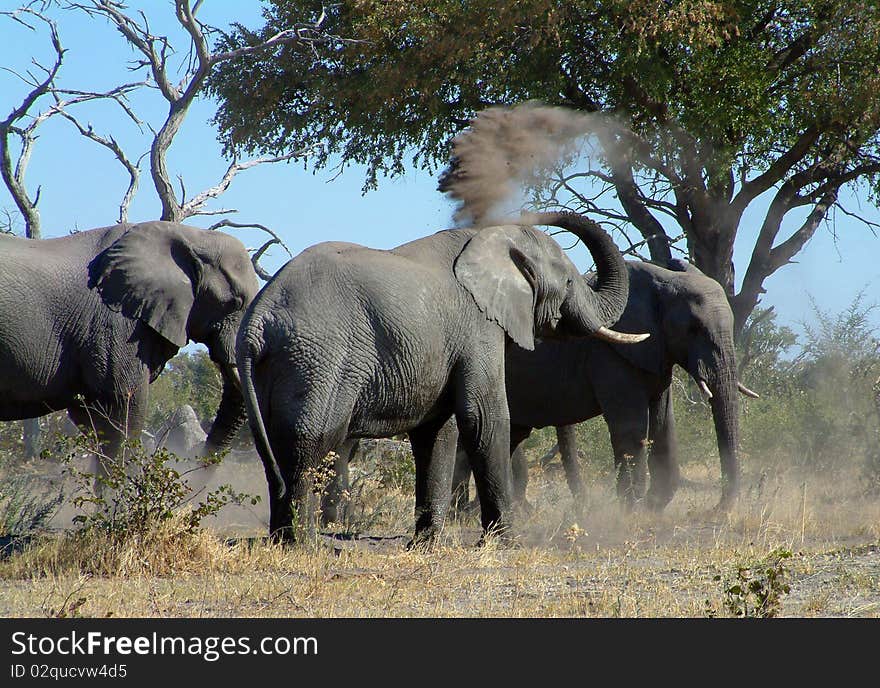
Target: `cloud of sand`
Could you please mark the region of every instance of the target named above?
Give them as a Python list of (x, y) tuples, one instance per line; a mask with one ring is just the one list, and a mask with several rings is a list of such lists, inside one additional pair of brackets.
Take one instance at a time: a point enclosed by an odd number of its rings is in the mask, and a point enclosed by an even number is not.
[(560, 107), (551, 107), (532, 100), (512, 107), (492, 107), (478, 113), (467, 129), (453, 139), (451, 163), (440, 177), (438, 188), (460, 204), (453, 217), (459, 225), (488, 223), (501, 219), (506, 205), (526, 187), (534, 186), (547, 177), (552, 169), (568, 157), (576, 153), (585, 136), (603, 126), (598, 116)]

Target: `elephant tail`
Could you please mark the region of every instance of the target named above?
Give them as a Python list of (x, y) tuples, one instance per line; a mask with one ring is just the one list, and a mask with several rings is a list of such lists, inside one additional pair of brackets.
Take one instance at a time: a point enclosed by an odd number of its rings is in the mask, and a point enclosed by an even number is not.
[(277, 461), (271, 447), (257, 396), (253, 378), (253, 364), (259, 354), (247, 337), (239, 340), (237, 361), (241, 380), (241, 386), (256, 447), (267, 471), (272, 473), (276, 484), (276, 496), (280, 499), (286, 493), (286, 486)]

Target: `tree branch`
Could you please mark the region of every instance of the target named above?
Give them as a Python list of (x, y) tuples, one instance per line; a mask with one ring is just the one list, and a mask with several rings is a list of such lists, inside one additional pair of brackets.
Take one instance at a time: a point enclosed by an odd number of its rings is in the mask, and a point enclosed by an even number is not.
[(180, 217), (185, 218), (205, 213), (202, 209), (206, 202), (221, 195), (227, 190), (235, 176), (240, 172), (259, 165), (283, 162), (307, 155), (316, 150), (322, 148), (320, 143), (315, 145), (300, 149), (281, 156), (263, 157), (243, 162), (233, 161), (229, 166), (219, 183), (195, 196), (191, 201), (182, 204)]
[(266, 226), (258, 223), (238, 223), (225, 219), (210, 226), (208, 230), (216, 230), (222, 227), (241, 228), (256, 228), (270, 235), (271, 239), (265, 242), (262, 246), (257, 249), (247, 249), (252, 252), (251, 261), (255, 270), (259, 277), (265, 281), (271, 280), (271, 275), (264, 270), (259, 263), (260, 259), (269, 248), (274, 245), (280, 245), (291, 258), (292, 256), (291, 252), (287, 246), (281, 239), (278, 234)]
[(771, 188), (782, 180), (787, 172), (806, 157), (812, 146), (819, 139), (820, 131), (816, 126), (810, 126), (796, 141), (791, 148), (773, 162), (764, 173), (753, 179), (742, 184), (740, 190), (735, 196), (731, 204), (731, 209), (739, 216), (755, 198)]

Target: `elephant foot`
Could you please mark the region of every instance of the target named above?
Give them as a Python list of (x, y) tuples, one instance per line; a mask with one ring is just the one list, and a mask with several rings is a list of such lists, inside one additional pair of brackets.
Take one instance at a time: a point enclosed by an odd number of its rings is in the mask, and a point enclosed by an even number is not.
[(313, 524), (307, 523), (298, 523), (294, 521), (271, 524), (269, 531), (269, 538), (271, 542), (287, 546), (308, 547), (316, 544), (317, 532)]
[(433, 550), (437, 543), (440, 532), (440, 528), (431, 526), (416, 530), (412, 539), (406, 544), (406, 551), (427, 552)]
[(478, 498), (468, 502), (463, 502), (451, 505), (450, 510), (451, 515), (456, 518), (469, 518), (475, 513), (479, 511), (480, 507)]
[(649, 491), (644, 501), (647, 508), (654, 513), (661, 513), (669, 503), (671, 500), (673, 495), (666, 493), (654, 493)]
[(320, 525), (324, 528), (334, 524), (344, 524), (347, 515), (345, 509), (344, 509), (333, 506), (331, 507), (322, 508), (320, 515)]
[(298, 542), (292, 527), (288, 526), (289, 527), (281, 527), (270, 530), (269, 537), (270, 543), (285, 546), (295, 546)]
[(717, 505), (713, 509), (713, 513), (714, 513), (720, 516), (725, 516), (729, 514), (737, 501), (736, 496), (730, 495), (723, 495)]
[(489, 527), (484, 527), (483, 533), (477, 543), (477, 547), (483, 547), (491, 545), (503, 548), (510, 548), (518, 546), (519, 542), (519, 535), (513, 528), (510, 521), (506, 520), (493, 522)]
[(522, 500), (518, 500), (515, 507), (518, 515), (522, 518), (528, 518), (535, 514), (536, 508), (529, 502), (524, 498), (520, 499)]
[(476, 548), (493, 547), (500, 549), (517, 549), (522, 545), (519, 536), (515, 534), (508, 528), (507, 530), (485, 532), (481, 535), (476, 544)]

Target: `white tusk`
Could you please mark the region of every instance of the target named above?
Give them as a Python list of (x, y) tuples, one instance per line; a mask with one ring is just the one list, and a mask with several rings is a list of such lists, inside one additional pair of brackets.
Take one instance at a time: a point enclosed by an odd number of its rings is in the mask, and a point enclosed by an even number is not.
[(639, 334), (621, 333), (602, 326), (593, 334), (598, 338), (611, 343), (632, 344), (642, 342), (651, 335), (647, 333)]
[(748, 397), (753, 398), (760, 398), (760, 395), (757, 393), (744, 386), (742, 383), (738, 382), (737, 385), (739, 392)]
[(236, 366), (232, 365), (233, 366), (229, 366), (228, 370), (231, 375), (233, 382), (236, 386), (239, 392), (243, 391), (242, 390), (242, 384), (241, 380), (240, 375)]
[(705, 380), (699, 379), (698, 384), (700, 390), (707, 401), (713, 398), (713, 395), (707, 384)]

